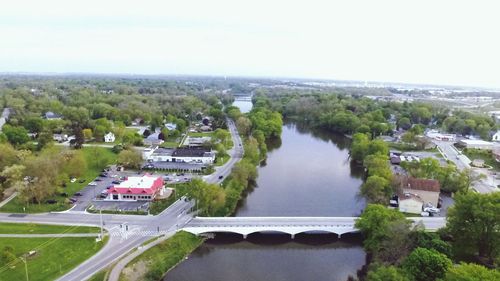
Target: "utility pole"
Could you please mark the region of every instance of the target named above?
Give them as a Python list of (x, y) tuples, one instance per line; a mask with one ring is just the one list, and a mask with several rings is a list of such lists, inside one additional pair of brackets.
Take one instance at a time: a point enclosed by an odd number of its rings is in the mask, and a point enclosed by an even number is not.
[(103, 239), (103, 222), (102, 211), (100, 208), (99, 212), (100, 210), (100, 216), (101, 232), (101, 239)]
[(26, 280), (29, 281), (28, 270), (27, 265), (27, 261), (24, 257), (24, 260), (21, 256), (20, 259), (24, 262), (25, 266), (25, 268)]

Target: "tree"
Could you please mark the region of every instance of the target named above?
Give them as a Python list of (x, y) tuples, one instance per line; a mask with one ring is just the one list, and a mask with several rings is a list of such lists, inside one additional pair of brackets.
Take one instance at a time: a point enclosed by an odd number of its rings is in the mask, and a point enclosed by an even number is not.
[(376, 175), (381, 177), (385, 179), (390, 182), (392, 179), (392, 172), (390, 168), (388, 160), (388, 156), (379, 154), (375, 154), (373, 155), (368, 155), (365, 159), (364, 163), (363, 163), (365, 167), (368, 171), (368, 175), (371, 176)]
[(87, 129), (83, 129), (82, 132), (85, 139), (85, 140), (89, 140), (92, 139), (93, 135), (92, 130), (89, 128), (85, 128)]
[(361, 133), (357, 133), (353, 135), (353, 142), (352, 142), (350, 154), (352, 159), (359, 162), (362, 162), (365, 157), (368, 153), (369, 149), (370, 141), (367, 135)]
[(9, 142), (14, 145), (20, 145), (25, 143), (29, 141), (30, 140), (28, 134), (27, 130), (23, 127), (13, 127), (9, 125), (4, 125), (2, 129), (4, 134), (5, 134)]
[(37, 139), (37, 150), (41, 150), (53, 142), (53, 134), (47, 131), (43, 131), (39, 133)]
[(364, 244), (365, 249), (370, 252), (376, 252), (380, 249), (382, 241), (389, 238), (391, 234), (390, 231), (390, 223), (398, 223), (405, 224), (409, 227), (410, 223), (403, 214), (396, 210), (389, 209), (384, 206), (376, 204), (369, 204), (366, 208), (359, 219), (356, 220), (355, 227), (361, 231), (365, 237)]
[(373, 175), (368, 177), (364, 184), (361, 187), (360, 193), (370, 202), (380, 204), (386, 204), (390, 195), (391, 195), (392, 191), (389, 185), (389, 182), (385, 178), (375, 175)]
[(143, 161), (142, 157), (140, 153), (132, 149), (122, 150), (118, 155), (118, 159), (117, 160), (118, 164), (122, 165), (126, 168), (131, 168), (136, 169), (140, 168), (143, 162)]
[(416, 248), (408, 257), (404, 262), (403, 267), (408, 274), (412, 276), (414, 281), (432, 281), (440, 279), (444, 277), (448, 269), (452, 264), (451, 260), (444, 255), (434, 250), (430, 249), (420, 248)]
[(403, 129), (405, 130), (409, 130), (407, 129), (411, 128), (411, 123), (410, 119), (406, 117), (403, 117), (398, 120), (397, 125), (398, 127)]
[(250, 130), (252, 126), (252, 125), (251, 121), (246, 117), (242, 116), (236, 120), (236, 125), (238, 130), (241, 135), (246, 136), (250, 133)]
[(63, 157), (64, 161), (63, 166), (63, 172), (71, 177), (79, 177), (83, 175), (87, 169), (87, 162), (84, 155), (82, 151), (78, 151), (74, 150), (72, 151), (67, 151), (63, 153)]
[(24, 126), (27, 130), (33, 133), (38, 133), (42, 131), (43, 129), (43, 119), (39, 117), (32, 117), (30, 118), (29, 118), (25, 121)]
[(472, 257), (477, 256), (486, 260), (487, 263), (492, 264), (499, 257), (500, 251), (500, 211), (500, 193), (496, 192), (488, 194), (482, 194), (470, 192), (468, 193), (459, 193), (455, 198), (455, 204), (449, 209), (446, 229), (453, 238), (452, 246), (455, 252), (458, 256)]
[(444, 281), (493, 281), (500, 280), (500, 271), (493, 269), (489, 269), (483, 266), (471, 263), (460, 263), (460, 265), (451, 267), (446, 274)]
[(380, 139), (375, 139), (370, 142), (368, 152), (370, 154), (377, 154), (382, 155), (387, 157), (389, 153), (389, 148), (386, 142)]
[(367, 275), (366, 280), (367, 281), (409, 281), (409, 279), (397, 268), (393, 266), (380, 266), (374, 270), (370, 270)]

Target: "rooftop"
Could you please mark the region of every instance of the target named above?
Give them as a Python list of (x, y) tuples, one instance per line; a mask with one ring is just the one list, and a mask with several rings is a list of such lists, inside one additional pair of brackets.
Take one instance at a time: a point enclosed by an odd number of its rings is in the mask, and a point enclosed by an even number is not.
[(471, 145), (491, 145), (494, 143), (482, 140), (472, 139), (463, 139), (465, 140), (460, 140), (460, 142)]
[(427, 179), (417, 178), (404, 176), (400, 176), (396, 179), (399, 180), (401, 185), (400, 186), (404, 189), (408, 189), (419, 190), (435, 192), (440, 192), (440, 186), (439, 181), (431, 179)]
[(196, 147), (198, 148), (177, 148), (172, 154), (172, 156), (183, 157), (208, 157), (211, 152), (211, 150), (206, 148), (200, 147)]

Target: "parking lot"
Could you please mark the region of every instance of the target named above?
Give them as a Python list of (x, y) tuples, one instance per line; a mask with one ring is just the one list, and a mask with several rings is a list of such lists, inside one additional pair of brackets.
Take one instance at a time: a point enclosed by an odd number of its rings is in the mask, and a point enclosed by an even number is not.
[(200, 172), (208, 166), (204, 164), (194, 163), (170, 162), (162, 161), (152, 162), (146, 161), (148, 162), (144, 162), (144, 166), (142, 167), (148, 168), (146, 167), (151, 167), (151, 169), (169, 170), (190, 171), (198, 171)]
[(162, 176), (166, 185), (173, 185), (177, 183), (182, 183), (191, 181), (195, 177), (199, 177), (198, 175), (190, 173), (161, 173), (157, 171), (117, 171), (116, 166), (112, 166), (109, 171), (106, 171), (107, 176), (99, 176), (95, 179), (79, 192), (79, 196), (72, 197), (77, 200), (73, 209), (73, 211), (84, 211), (91, 205), (93, 205), (95, 209), (107, 210), (134, 211), (147, 211), (149, 204), (148, 202), (140, 201), (115, 201), (103, 200), (100, 194), (107, 191), (107, 187), (118, 184), (118, 181), (122, 178), (130, 176), (138, 176), (147, 173)]

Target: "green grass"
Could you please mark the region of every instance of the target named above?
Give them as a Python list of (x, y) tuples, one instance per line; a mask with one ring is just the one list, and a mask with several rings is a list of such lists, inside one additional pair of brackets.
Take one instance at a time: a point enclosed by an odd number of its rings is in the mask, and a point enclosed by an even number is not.
[(189, 131), (188, 136), (195, 137), (213, 137), (214, 133), (215, 132), (190, 132)]
[(486, 165), (492, 166), (494, 170), (499, 171), (500, 171), (500, 163), (497, 162), (494, 158), (491, 152), (491, 151), (482, 150), (476, 149), (463, 149), (463, 154), (464, 154), (472, 161), (475, 159), (480, 159), (484, 160)]
[(30, 223), (0, 223), (0, 234), (43, 234), (66, 233), (97, 233), (100, 231), (99, 228), (95, 227), (74, 226), (56, 225), (34, 224)]
[[(72, 183), (68, 181), (65, 187), (60, 187), (60, 192), (56, 195), (50, 198), (57, 200), (57, 204), (48, 204), (44, 203), (38, 204), (26, 204), (22, 202), (19, 197), (15, 198), (0, 209), (0, 212), (19, 213), (35, 213), (59, 211), (68, 210), (72, 205), (67, 200), (67, 198), (59, 195), (61, 193), (67, 193), (69, 198), (82, 189), (89, 183), (94, 180), (105, 167), (116, 162), (117, 155), (112, 152), (110, 148), (96, 147), (86, 147), (82, 149), (87, 161), (87, 168), (83, 173), (83, 174), (76, 182)], [(78, 182), (81, 179), (86, 179), (83, 183)]]
[[(4, 249), (7, 245), (14, 249), (13, 254), (17, 257), (21, 257), (30, 251), (34, 249), (37, 253), (33, 256), (27, 258), (27, 263), (29, 280), (34, 281), (38, 281), (53, 280), (63, 275), (99, 251), (105, 243), (107, 238), (103, 241), (96, 243), (94, 238), (0, 238), (0, 249)], [(10, 263), (0, 265), (0, 280), (26, 280), (25, 269), (24, 263), (18, 258)]]
[(216, 166), (221, 166), (228, 162), (230, 158), (229, 154), (228, 156), (227, 154), (226, 156), (221, 158), (219, 157), (216, 158), (216, 162), (213, 164)]
[[(149, 249), (137, 257), (130, 263), (126, 266), (125, 270), (130, 270), (135, 271), (137, 263), (144, 263), (147, 267), (147, 272), (142, 272), (139, 280), (160, 280), (164, 275), (168, 271), (180, 262), (203, 242), (203, 239), (192, 234), (183, 231), (176, 234), (167, 240)], [(119, 280), (130, 280), (122, 273)]]

